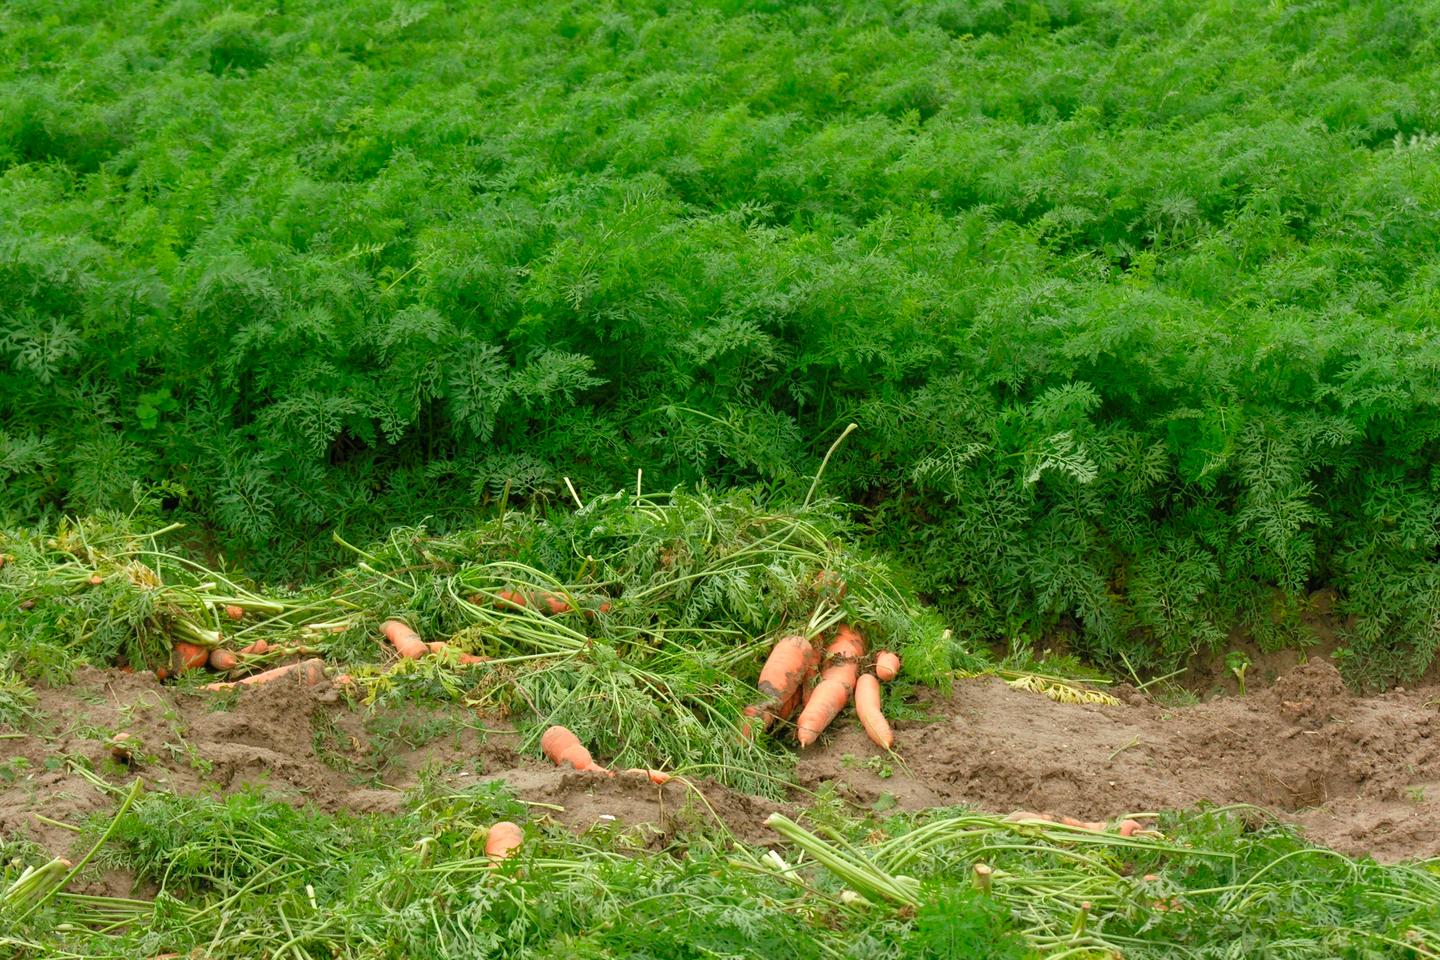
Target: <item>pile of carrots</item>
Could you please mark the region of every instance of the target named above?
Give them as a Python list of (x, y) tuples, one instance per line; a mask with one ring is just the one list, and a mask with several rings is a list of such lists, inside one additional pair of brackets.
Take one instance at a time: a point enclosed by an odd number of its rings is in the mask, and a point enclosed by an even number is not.
[(743, 734), (750, 736), (752, 722), (767, 730), (775, 721), (787, 721), (799, 710), (795, 723), (796, 739), (802, 748), (813, 744), (853, 697), (856, 714), (870, 739), (885, 750), (893, 748), (894, 735), (882, 711), (880, 682), (894, 679), (900, 668), (900, 658), (891, 651), (880, 651), (875, 657), (870, 671), (860, 673), (867, 653), (863, 637), (853, 626), (841, 624), (822, 654), (811, 640), (801, 635), (786, 635), (776, 642), (760, 674), (758, 688), (763, 699), (746, 707)]

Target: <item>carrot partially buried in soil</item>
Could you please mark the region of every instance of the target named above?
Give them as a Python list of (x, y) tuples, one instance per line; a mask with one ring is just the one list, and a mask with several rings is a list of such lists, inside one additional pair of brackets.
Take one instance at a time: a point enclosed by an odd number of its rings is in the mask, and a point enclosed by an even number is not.
[(505, 859), (523, 843), (523, 830), (516, 824), (509, 821), (501, 821), (492, 825), (487, 834), (485, 846), (485, 852), (487, 856), (495, 860)]
[[(757, 687), (763, 699), (746, 707), (743, 714), (750, 719), (759, 719), (762, 728), (767, 728), (777, 716), (787, 718), (791, 715), (798, 704), (797, 698), (803, 685), (819, 664), (819, 655), (812, 643), (805, 637), (798, 635), (787, 635), (776, 642), (760, 673)], [(749, 736), (749, 722), (743, 726), (743, 732)]]
[(623, 771), (626, 776), (643, 777), (648, 778), (654, 785), (663, 785), (667, 783), (672, 779), (671, 775), (659, 770), (643, 768), (630, 768)]
[(558, 766), (568, 764), (577, 770), (602, 773), (608, 776), (614, 776), (612, 772), (595, 763), (589, 752), (580, 742), (573, 732), (562, 726), (555, 725), (547, 729), (542, 736), (540, 741), (542, 750), (548, 758)]
[(431, 651), (414, 630), (401, 621), (392, 619), (384, 622), (381, 626), (381, 631), (403, 659), (419, 659)]
[(225, 690), (238, 686), (259, 685), (274, 682), (288, 676), (292, 673), (297, 673), (305, 685), (314, 686), (324, 678), (324, 661), (318, 657), (282, 666), (235, 681), (209, 683), (203, 689), (212, 690)]
[(822, 670), (820, 680), (810, 695), (797, 721), (797, 740), (802, 747), (812, 744), (846, 705), (858, 679), (858, 660), (864, 653), (864, 642), (860, 634), (849, 626), (842, 625), (826, 651), (831, 664)]
[(893, 746), (894, 738), (890, 727), (882, 712), (880, 686), (879, 682), (875, 675), (867, 673), (859, 677), (854, 694), (855, 712), (870, 739), (877, 745), (888, 750)]

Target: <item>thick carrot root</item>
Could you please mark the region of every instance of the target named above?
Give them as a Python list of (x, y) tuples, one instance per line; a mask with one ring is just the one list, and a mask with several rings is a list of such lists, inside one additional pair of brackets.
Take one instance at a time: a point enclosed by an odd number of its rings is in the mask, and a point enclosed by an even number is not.
[(485, 847), (485, 852), (488, 857), (495, 860), (505, 859), (524, 842), (523, 832), (517, 824), (507, 821), (502, 821), (495, 824), (488, 830)]
[(827, 648), (826, 652), (830, 662), (821, 672), (821, 679), (812, 692), (797, 721), (797, 740), (802, 747), (811, 745), (845, 706), (858, 680), (858, 660), (864, 653), (864, 642), (859, 633), (848, 626), (842, 625), (837, 632), (836, 638)]
[(602, 773), (608, 776), (614, 776), (612, 772), (595, 763), (587, 749), (583, 746), (575, 735), (565, 727), (556, 725), (547, 729), (541, 737), (541, 747), (546, 756), (558, 766), (570, 765), (577, 770)]
[(401, 621), (391, 619), (384, 622), (381, 626), (382, 632), (403, 659), (418, 659), (429, 653), (430, 649), (414, 630)]
[(867, 673), (859, 678), (854, 695), (855, 708), (856, 714), (870, 739), (877, 745), (888, 750), (893, 746), (894, 737), (890, 727), (882, 712), (879, 680), (874, 675)]
[(742, 726), (742, 733), (748, 737), (751, 731), (751, 721), (758, 720), (761, 729), (768, 728), (776, 717), (788, 719), (797, 707), (801, 690), (818, 665), (820, 656), (812, 643), (802, 635), (788, 635), (777, 641), (761, 670), (757, 686), (762, 697), (760, 701), (745, 707), (744, 714), (749, 720)]

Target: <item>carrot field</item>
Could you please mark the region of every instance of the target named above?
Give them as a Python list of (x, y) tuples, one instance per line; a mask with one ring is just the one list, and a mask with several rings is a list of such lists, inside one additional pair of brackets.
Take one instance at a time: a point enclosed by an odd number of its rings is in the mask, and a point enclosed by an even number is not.
[(446, 958), (1423, 958), (1440, 956), (1440, 392), (1440, 96), (1440, 3), (1082, 0), (787, 3), (15, 0), (0, 7), (0, 957), (423, 960)]

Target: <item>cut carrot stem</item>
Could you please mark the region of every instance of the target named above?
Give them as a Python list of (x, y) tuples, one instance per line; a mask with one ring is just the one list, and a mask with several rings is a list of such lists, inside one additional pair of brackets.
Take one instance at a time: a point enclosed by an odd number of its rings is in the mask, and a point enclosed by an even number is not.
[(879, 682), (875, 675), (867, 673), (859, 678), (854, 695), (856, 714), (870, 739), (877, 745), (888, 750), (893, 746), (893, 733), (882, 712), (880, 686)]

